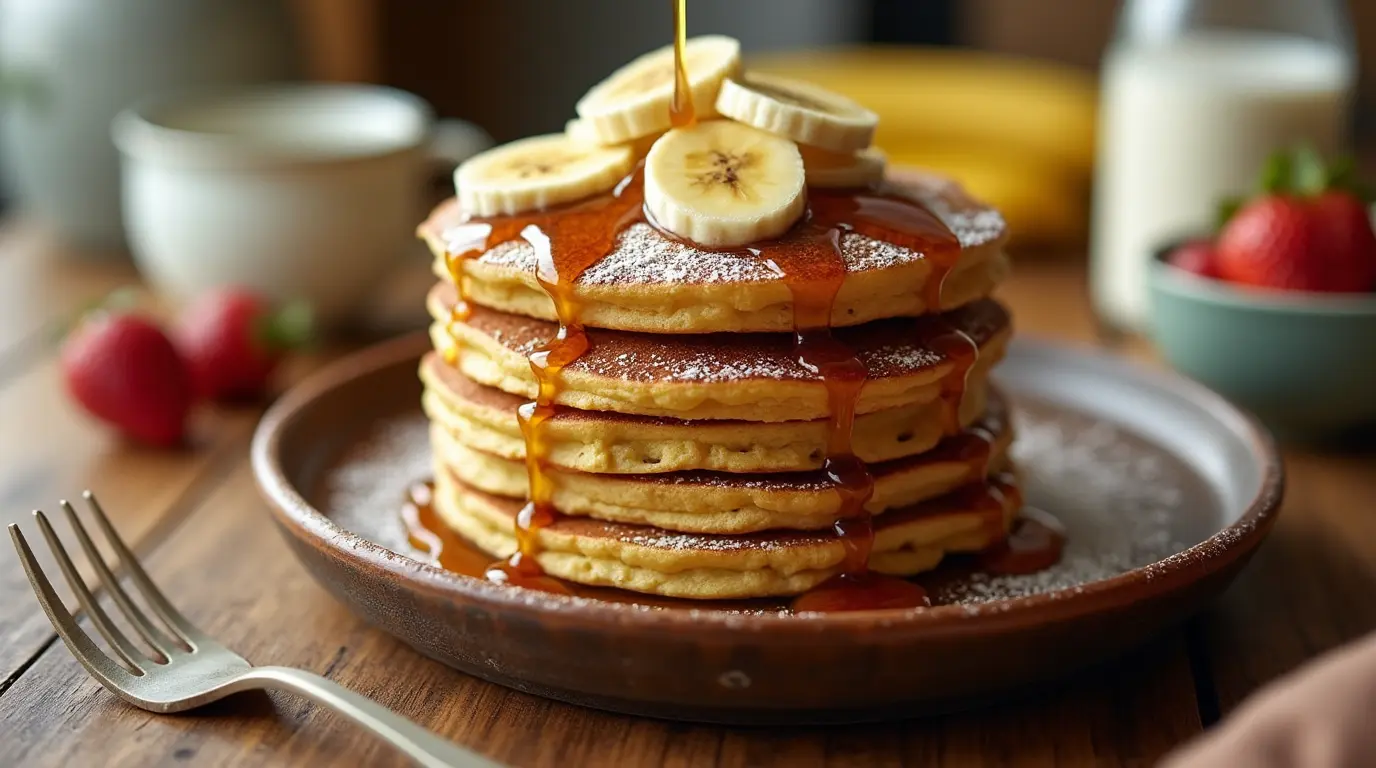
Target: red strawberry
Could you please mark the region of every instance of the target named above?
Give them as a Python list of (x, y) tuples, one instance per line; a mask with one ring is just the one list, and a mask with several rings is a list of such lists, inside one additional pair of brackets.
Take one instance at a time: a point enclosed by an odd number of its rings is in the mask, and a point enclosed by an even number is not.
[(61, 352), (61, 361), (68, 391), (91, 415), (113, 425), (132, 438), (157, 446), (172, 446), (181, 442), (193, 397), (190, 375), (185, 362), (162, 330), (147, 319), (132, 314), (98, 312), (81, 322), (65, 342)]
[(1218, 242), (1218, 271), (1225, 280), (1243, 285), (1305, 291), (1324, 291), (1329, 282), (1330, 271), (1322, 255), (1326, 240), (1321, 220), (1312, 214), (1307, 201), (1292, 196), (1267, 196), (1248, 204), (1237, 213), (1220, 234)]
[(1366, 203), (1356, 196), (1344, 191), (1328, 191), (1314, 199), (1311, 206), (1318, 217), (1323, 221), (1328, 240), (1331, 267), (1341, 274), (1335, 276), (1335, 282), (1345, 286), (1339, 290), (1362, 291), (1376, 289), (1376, 234), (1373, 230), (1370, 211)]
[(1215, 279), (1219, 278), (1217, 259), (1217, 252), (1213, 243), (1207, 240), (1198, 240), (1185, 243), (1171, 252), (1168, 258), (1169, 263), (1179, 269), (1201, 276)]
[(1376, 239), (1365, 203), (1357, 194), (1348, 169), (1327, 167), (1312, 150), (1303, 149), (1275, 156), (1267, 168), (1263, 194), (1242, 205), (1224, 225), (1217, 241), (1217, 271), (1226, 280), (1244, 285), (1289, 290), (1333, 292), (1363, 292), (1376, 288)]
[(181, 318), (177, 332), (178, 343), (190, 366), (197, 390), (202, 396), (221, 401), (243, 401), (259, 397), (266, 391), (268, 383), (284, 352), (303, 343), (309, 334), (309, 317), (301, 306), (289, 305), (276, 313), (262, 297), (242, 288), (230, 287), (207, 294), (193, 303)]

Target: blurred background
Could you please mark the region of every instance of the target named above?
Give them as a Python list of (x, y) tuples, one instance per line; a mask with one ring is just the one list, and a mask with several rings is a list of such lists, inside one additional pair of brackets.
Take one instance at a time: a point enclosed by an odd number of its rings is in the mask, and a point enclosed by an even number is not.
[[(958, 176), (977, 193), (1006, 209), (1024, 246), (1058, 246), (1086, 238), (1093, 135), (1098, 70), (1123, 3), (1103, 0), (691, 0), (690, 34), (722, 32), (739, 38), (755, 64), (816, 78), (819, 72), (787, 57), (789, 51), (876, 44), (915, 46), (952, 53), (954, 58), (886, 65), (907, 77), (905, 92), (879, 96), (914, 101), (928, 89), (927, 114), (911, 118), (927, 126), (913, 131), (882, 109), (880, 144), (897, 162), (930, 166)], [(30, 49), (45, 34), (64, 46), (64, 57), (79, 58), (81, 41), (100, 35), (106, 44), (144, 17), (169, 14), (165, 9), (219, 5), (243, 8), (282, 6), (291, 27), (285, 47), (298, 68), (276, 68), (319, 80), (388, 84), (420, 95), (442, 116), (469, 119), (500, 141), (562, 129), (576, 100), (589, 86), (634, 55), (665, 43), (669, 33), (669, 3), (658, 0), (508, 0), (499, 3), (482, 0), (244, 0), (238, 4), (217, 0), (0, 0), (0, 35), (9, 29), (9, 48), (0, 37), (0, 59), (13, 60), (12, 49)], [(1372, 135), (1376, 105), (1376, 59), (1362, 60), (1355, 112), (1360, 140)], [(1048, 119), (1067, 131), (1048, 155), (1041, 134), (1020, 142), (1021, 116), (1050, 102), (1057, 112)], [(1357, 49), (1376, 49), (1376, 3), (1336, 0), (1347, 7)], [(866, 63), (820, 74), (830, 87), (852, 92), (872, 74)], [(10, 101), (30, 96), (22, 69), (0, 74)], [(217, 19), (205, 27), (271, 33), (270, 24), (229, 24)], [(11, 139), (0, 153), (0, 172), (27, 150)], [(154, 92), (176, 77), (154, 73), (144, 87)], [(190, 54), (168, 52), (168, 69), (176, 71)], [(108, 63), (92, 62), (96, 79), (108, 78)], [(192, 39), (203, 39), (207, 31), (183, 21)], [(130, 45), (156, 45), (151, 41), (130, 32)], [(1162, 0), (1159, 7), (1184, 7), (1185, 2)], [(130, 23), (113, 25), (104, 18), (118, 15)], [(105, 91), (132, 91), (134, 83), (111, 89)]]
[[(389, 329), (421, 326), (429, 266), (413, 229), (439, 199), (453, 194), (451, 169), (490, 143), (563, 130), (581, 94), (616, 68), (671, 39), (671, 3), (662, 0), (0, 0), (0, 200), (10, 217), (51, 233), (70, 259), (129, 260), (154, 293), (176, 305), (225, 283), (242, 284), (274, 300), (304, 299), (332, 324), (359, 320), (370, 303), (409, 308)], [(953, 178), (1005, 214), (1019, 264), (1048, 259), (1074, 267), (1105, 330), (1151, 334), (1153, 258), (1216, 233), (1219, 200), (1256, 191), (1260, 171), (1273, 151), (1305, 142), (1326, 156), (1353, 155), (1368, 169), (1376, 159), (1376, 55), (1376, 1), (1343, 0), (689, 0), (689, 34), (725, 33), (742, 40), (748, 69), (796, 77), (852, 97), (880, 115), (875, 142), (893, 165), (925, 167)], [(1322, 296), (1277, 312), (1271, 299), (1218, 283), (1206, 299), (1194, 283), (1161, 283), (1218, 313), (1154, 336), (1175, 366), (1245, 401), (1245, 386), (1281, 379), (1278, 374), (1247, 373), (1239, 384), (1221, 377), (1243, 369), (1215, 351), (1238, 346), (1230, 341), (1198, 347), (1197, 364), (1184, 363), (1171, 339), (1195, 343), (1201, 328), (1235, 327), (1249, 339), (1257, 317), (1341, 323), (1340, 332), (1318, 327), (1295, 344), (1335, 338), (1335, 358), (1353, 346), (1376, 347), (1376, 288), (1356, 278), (1340, 312)], [(1367, 403), (1369, 387), (1354, 387), (1351, 396)], [(270, 84), (307, 80), (288, 90)], [(1288, 401), (1296, 388), (1276, 385)]]
[[(372, 0), (297, 0), (305, 15), (312, 19), (313, 60), (322, 76), (393, 83), (426, 96), (445, 113), (470, 118), (489, 128), (499, 142), (534, 132), (561, 130), (575, 100), (597, 80), (635, 54), (665, 43), (668, 0), (577, 0), (569, 3), (544, 0), (417, 0), (401, 3)], [(1066, 64), (1092, 77), (1110, 40), (1121, 2), (1106, 0), (690, 0), (691, 34), (727, 33), (741, 40), (747, 53), (756, 54), (803, 48), (871, 43), (895, 43), (967, 48)], [(1376, 3), (1348, 0), (1360, 50), (1376, 50)], [(1365, 61), (1362, 94), (1368, 112), (1376, 102), (1376, 57)]]
[[(1020, 259), (1042, 254), (1089, 261), (1096, 310), (1108, 324), (1141, 331), (1146, 321), (1145, 265), (1152, 251), (1212, 225), (1216, 199), (1248, 190), (1268, 152), (1303, 138), (1325, 151), (1375, 159), (1376, 90), (1376, 46), (1376, 1), (1351, 0), (690, 0), (688, 34), (725, 33), (742, 40), (748, 67), (802, 78), (851, 96), (881, 115), (875, 142), (895, 165), (923, 166), (951, 176), (1005, 213)], [(165, 238), (156, 264), (157, 238), (178, 224), (162, 198), (131, 216), (120, 192), (120, 154), (110, 140), (109, 122), (119, 110), (152, 94), (289, 80), (386, 85), (414, 94), (433, 107), (440, 135), (451, 140), (431, 175), (430, 202), (453, 191), (447, 171), (485, 143), (563, 130), (583, 92), (629, 59), (671, 40), (671, 4), (662, 0), (0, 0), (0, 185), (7, 208), (23, 208), (54, 229), (62, 241), (90, 251), (119, 252), (131, 245), (136, 264), (157, 290), (185, 295), (214, 281), (253, 279), (246, 268), (190, 272), (189, 258)], [(255, 280), (256, 288), (284, 296), (304, 292), (320, 272), (303, 261), (293, 275)], [(259, 264), (279, 266), (296, 257), (266, 253), (293, 241), (284, 219)], [(171, 162), (146, 142), (123, 153), (150, 168)], [(336, 291), (341, 308), (373, 278), (360, 265), (353, 289)], [(241, 262), (230, 248), (222, 254), (199, 254), (201, 261)], [(225, 215), (219, 225), (240, 233), (250, 227)], [(233, 181), (224, 170), (204, 176), (227, 188)], [(397, 248), (386, 259), (422, 264)], [(419, 207), (395, 220), (418, 221), (425, 212)], [(320, 215), (320, 230), (343, 217)], [(359, 239), (336, 230), (342, 246)]]

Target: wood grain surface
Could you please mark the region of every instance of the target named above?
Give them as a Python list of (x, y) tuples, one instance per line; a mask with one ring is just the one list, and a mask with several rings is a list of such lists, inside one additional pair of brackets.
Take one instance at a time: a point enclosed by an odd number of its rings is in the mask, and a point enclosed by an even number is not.
[[(1340, 452), (1289, 451), (1290, 495), (1275, 534), (1222, 602), (1190, 625), (1146, 641), (1141, 651), (1032, 696), (976, 712), (888, 725), (795, 729), (738, 729), (640, 720), (545, 701), (466, 677), (420, 656), (354, 617), (319, 588), (290, 555), (258, 498), (246, 457), (256, 410), (205, 413), (197, 422), (195, 449), (168, 454), (131, 448), (79, 416), (62, 396), (51, 329), (84, 300), (133, 279), (129, 267), (83, 265), (63, 258), (32, 232), (0, 230), (0, 521), (28, 521), (29, 510), (93, 487), (170, 596), (195, 622), (255, 662), (298, 666), (320, 672), (500, 761), (514, 765), (696, 766), (1045, 765), (1146, 765), (1227, 713), (1255, 688), (1312, 656), (1376, 626), (1376, 453), (1359, 447)], [(246, 695), (191, 714), (158, 717), (125, 705), (90, 680), (46, 624), (8, 545), (0, 546), (0, 765), (400, 765), (393, 754), (327, 711), (290, 696)], [(1025, 259), (1003, 294), (1015, 312), (1020, 332), (1095, 345), (1080, 261)], [(293, 364), (288, 382), (332, 356), (326, 351)]]

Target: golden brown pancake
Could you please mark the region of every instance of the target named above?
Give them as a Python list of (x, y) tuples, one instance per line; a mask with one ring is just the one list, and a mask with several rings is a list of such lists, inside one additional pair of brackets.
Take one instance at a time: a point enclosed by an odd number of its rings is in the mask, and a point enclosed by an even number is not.
[[(828, 530), (841, 513), (841, 496), (822, 470), (753, 474), (695, 471), (634, 475), (607, 475), (546, 468), (555, 488), (551, 502), (565, 514), (691, 533), (739, 534), (775, 529)], [(929, 452), (869, 466), (875, 485), (867, 510), (874, 515), (929, 500), (984, 477), (985, 471), (1002, 467), (1012, 434), (1004, 416), (1002, 403), (996, 400), (989, 414), (965, 433), (947, 439)], [(432, 423), (431, 440), (435, 455), (436, 476), (447, 472), (466, 485), (492, 495), (525, 499), (528, 491), (526, 463), (495, 456), (465, 446), (438, 423)]]
[[(667, 532), (653, 527), (628, 525), (580, 517), (563, 517), (538, 533), (541, 552), (535, 557), (546, 574), (577, 583), (690, 599), (736, 599), (800, 594), (839, 572), (847, 553), (843, 542), (830, 532), (771, 531), (731, 536)], [(872, 570), (895, 575), (914, 575), (934, 568), (947, 553), (984, 550), (1004, 537), (1021, 501), (1012, 476), (1001, 476), (989, 482), (966, 486), (939, 498), (876, 518), (875, 541), (869, 564)], [(508, 557), (518, 548), (513, 526), (522, 502), (478, 492), (445, 473), (437, 476), (433, 507), (448, 526), (496, 559)]]
[[(792, 334), (731, 334), (659, 335), (589, 329), (590, 349), (560, 372), (562, 388), (555, 403), (581, 409), (686, 419), (739, 419), (760, 422), (801, 421), (826, 418), (829, 412), (827, 392), (821, 377), (798, 362)], [(942, 315), (886, 320), (834, 332), (867, 367), (868, 376), (855, 408), (859, 414), (938, 400), (946, 377), (959, 374), (957, 354), (972, 355), (967, 343), (958, 341), (954, 330), (979, 347), (977, 362), (990, 365), (1002, 357), (1012, 330), (1009, 315), (999, 303), (985, 298)], [(459, 370), (475, 381), (532, 399), (538, 388), (527, 355), (556, 334), (556, 324), (478, 308), (463, 322), (448, 322), (455, 295), (452, 287), (441, 283), (430, 293), (431, 333), (437, 349), (452, 348)]]
[[(558, 405), (553, 416), (542, 424), (542, 436), (547, 448), (546, 460), (551, 466), (585, 472), (625, 474), (702, 470), (733, 472), (773, 472), (817, 469), (823, 465), (830, 422), (823, 420), (762, 423), (738, 420), (696, 421), (579, 410)], [(422, 402), (429, 417), (457, 441), (470, 448), (507, 459), (524, 460), (525, 445), (515, 411), (527, 399), (473, 382), (432, 352), (422, 360), (421, 376), (427, 388)], [(930, 402), (863, 414), (856, 419), (853, 435), (853, 451), (865, 462), (886, 461), (930, 450), (943, 436), (942, 403)], [(982, 364), (972, 370), (961, 407), (960, 424), (965, 427), (985, 412), (987, 367)]]
[[(581, 306), (580, 320), (589, 326), (656, 333), (691, 333), (729, 331), (792, 331), (794, 314), (792, 293), (780, 273), (765, 259), (747, 253), (707, 251), (665, 236), (644, 223), (634, 225), (621, 235), (614, 250), (580, 276), (574, 284), (574, 294)], [(888, 181), (890, 190), (926, 204), (960, 240), (963, 250), (942, 291), (943, 311), (988, 295), (1010, 270), (1003, 248), (1007, 229), (999, 213), (970, 197), (955, 183), (932, 175), (907, 173)], [(848, 272), (834, 305), (832, 325), (837, 327), (933, 312), (925, 299), (937, 271), (925, 255), (849, 232), (840, 241)], [(469, 298), (476, 304), (511, 313), (554, 320), (553, 304), (535, 280), (535, 250), (522, 240), (498, 245), (481, 256), (462, 263)], [(449, 232), (465, 217), (455, 200), (440, 206), (418, 230), (436, 256), (436, 273), (449, 280), (445, 259)]]

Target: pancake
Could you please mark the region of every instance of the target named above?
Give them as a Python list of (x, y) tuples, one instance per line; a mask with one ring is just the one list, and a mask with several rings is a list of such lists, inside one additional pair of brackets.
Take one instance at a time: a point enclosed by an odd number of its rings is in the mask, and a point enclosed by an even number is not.
[[(589, 328), (590, 350), (561, 370), (562, 387), (555, 402), (572, 408), (684, 419), (734, 419), (769, 422), (822, 419), (829, 414), (827, 390), (820, 377), (797, 361), (792, 334), (652, 335)], [(947, 376), (958, 375), (958, 354), (969, 354), (968, 340), (979, 346), (977, 364), (990, 365), (1002, 357), (1012, 329), (1007, 311), (994, 300), (983, 299), (939, 316), (886, 320), (839, 330), (835, 334), (867, 366), (868, 376), (855, 408), (859, 414), (938, 400)], [(530, 352), (558, 333), (554, 323), (478, 308), (463, 322), (447, 322), (456, 296), (451, 285), (438, 284), (429, 296), (429, 307), (436, 320), (430, 331), (438, 350), (453, 349), (460, 370), (475, 381), (532, 399), (538, 386), (527, 358)]]
[[(554, 415), (541, 425), (548, 466), (584, 472), (626, 474), (705, 470), (731, 472), (780, 472), (818, 469), (823, 465), (829, 430), (828, 420), (758, 423), (739, 420), (697, 421), (580, 410), (557, 405)], [(527, 399), (473, 382), (433, 352), (423, 359), (420, 374), (427, 387), (422, 402), (429, 417), (462, 445), (503, 458), (524, 460), (525, 446), (515, 411)], [(943, 437), (942, 403), (928, 402), (859, 415), (854, 422), (853, 452), (867, 463), (882, 462), (928, 451)], [(985, 411), (988, 365), (981, 361), (971, 371), (959, 413), (961, 426), (974, 422)]]
[[(779, 271), (767, 259), (744, 252), (707, 251), (668, 237), (643, 222), (622, 232), (614, 250), (576, 279), (573, 292), (581, 307), (580, 318), (587, 326), (654, 333), (751, 332), (785, 332), (793, 330), (793, 296)], [(942, 291), (942, 311), (988, 295), (1010, 269), (1003, 247), (1007, 237), (1004, 219), (994, 210), (968, 196), (956, 183), (935, 176), (908, 172), (887, 181), (889, 190), (925, 204), (959, 238), (963, 250)], [(849, 232), (841, 237), (841, 251), (848, 270), (834, 305), (832, 327), (855, 325), (878, 319), (931, 313), (934, 309), (926, 304), (934, 274), (932, 262), (920, 253)], [(554, 321), (554, 305), (535, 280), (536, 251), (523, 240), (500, 244), (480, 256), (462, 262), (466, 288), (473, 303), (502, 311)], [(465, 217), (455, 200), (436, 209), (417, 231), (436, 255), (436, 273), (449, 280), (445, 254), (455, 228)]]
[[(555, 490), (550, 501), (565, 514), (691, 533), (741, 534), (775, 529), (826, 530), (841, 513), (841, 495), (822, 471), (746, 474), (693, 471), (643, 475), (605, 475), (546, 468)], [(935, 498), (966, 484), (983, 480), (986, 470), (1002, 468), (1013, 435), (1004, 420), (1002, 404), (996, 400), (991, 413), (966, 432), (947, 439), (930, 452), (870, 466), (875, 491), (865, 509), (874, 515)], [(440, 425), (432, 424), (431, 434), (436, 476), (448, 473), (471, 488), (489, 494), (525, 500), (529, 491), (525, 462), (494, 456), (465, 446)]]
[[(667, 532), (656, 528), (565, 516), (537, 533), (541, 550), (535, 557), (545, 573), (571, 582), (688, 599), (737, 599), (801, 594), (839, 572), (847, 552), (843, 541), (830, 532), (766, 532), (732, 536)], [(883, 515), (875, 520), (875, 541), (869, 564), (871, 570), (894, 575), (914, 575), (934, 568), (947, 553), (984, 550), (1004, 537), (1021, 501), (1011, 476), (1004, 475), (985, 483), (966, 486), (937, 499)], [(522, 502), (478, 492), (445, 473), (437, 476), (433, 506), (438, 514), (453, 530), (496, 559), (508, 557), (518, 549), (513, 527)]]

